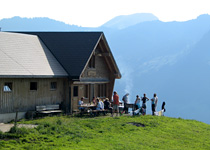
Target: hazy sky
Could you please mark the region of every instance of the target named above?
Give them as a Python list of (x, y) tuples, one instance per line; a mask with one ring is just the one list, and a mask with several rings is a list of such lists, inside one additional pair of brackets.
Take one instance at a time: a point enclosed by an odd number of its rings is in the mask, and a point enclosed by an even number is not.
[(14, 16), (26, 17), (30, 18), (35, 17), (47, 17), (56, 20), (64, 22), (68, 24), (72, 24), (87, 27), (96, 27), (101, 25), (108, 21), (116, 16), (123, 15), (127, 15), (137, 13), (152, 13), (156, 16), (162, 21), (183, 21), (193, 19), (202, 14), (210, 14), (210, 0), (0, 0), (0, 19), (6, 18), (10, 18)]

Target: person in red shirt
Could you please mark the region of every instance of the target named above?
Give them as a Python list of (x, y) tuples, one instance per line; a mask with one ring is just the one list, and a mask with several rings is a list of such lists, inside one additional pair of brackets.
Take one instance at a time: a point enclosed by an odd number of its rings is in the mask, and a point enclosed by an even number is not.
[(113, 109), (112, 118), (115, 112), (117, 112), (116, 116), (118, 116), (119, 112), (119, 96), (116, 91), (114, 91), (113, 100)]

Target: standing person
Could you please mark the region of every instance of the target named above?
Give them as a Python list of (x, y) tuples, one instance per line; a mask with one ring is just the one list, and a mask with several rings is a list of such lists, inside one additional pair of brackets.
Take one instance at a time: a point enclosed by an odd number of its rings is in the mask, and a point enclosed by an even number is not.
[(128, 111), (128, 110), (127, 106), (129, 93), (125, 94), (127, 95), (124, 95), (122, 99), (124, 103), (124, 108), (122, 113), (127, 113)]
[(114, 113), (117, 112), (117, 116), (116, 114), (117, 117), (119, 113), (119, 96), (116, 91), (114, 91), (113, 100), (113, 112), (111, 116), (113, 117)]
[(140, 99), (138, 94), (136, 97), (135, 106), (136, 110), (139, 109), (140, 109)]
[(144, 93), (143, 96), (142, 101), (143, 115), (146, 115), (146, 101), (149, 101), (149, 98), (146, 97), (146, 93)]
[(155, 94), (157, 93), (154, 93), (154, 97), (151, 99), (152, 103), (152, 115), (154, 115), (154, 113), (156, 110), (158, 99), (157, 95)]

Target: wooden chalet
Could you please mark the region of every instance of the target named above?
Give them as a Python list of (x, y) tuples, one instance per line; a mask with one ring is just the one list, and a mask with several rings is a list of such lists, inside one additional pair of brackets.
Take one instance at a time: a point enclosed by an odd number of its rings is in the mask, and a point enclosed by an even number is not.
[(38, 105), (43, 105), (60, 104), (62, 109), (67, 113), (72, 113), (73, 110), (77, 109), (78, 101), (81, 97), (85, 97), (85, 102), (90, 102), (94, 96), (103, 98), (107, 97), (111, 100), (115, 79), (121, 78), (121, 75), (110, 49), (103, 32), (20, 32), (16, 33), (8, 32), (0, 32), (0, 122), (7, 120), (12, 116), (12, 120), (16, 109), (24, 115), (26, 111), (35, 111), (35, 107)]

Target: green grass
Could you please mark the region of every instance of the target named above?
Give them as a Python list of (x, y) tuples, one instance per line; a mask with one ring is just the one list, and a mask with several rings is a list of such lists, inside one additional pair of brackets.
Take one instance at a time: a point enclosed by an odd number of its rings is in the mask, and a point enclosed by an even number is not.
[[(21, 123), (34, 124), (40, 125), (35, 129), (27, 129), (23, 128), (15, 130), (15, 133), (5, 133), (0, 132), (0, 149), (26, 149), (30, 150), (37, 149), (53, 149), (57, 150), (64, 149), (87, 149), (94, 150), (108, 149), (112, 150), (117, 149), (129, 150), (144, 149), (144, 150), (151, 149), (162, 149), (171, 150), (176, 149), (180, 150), (199, 149), (197, 150), (206, 149), (210, 150), (210, 125), (193, 120), (188, 120), (165, 117), (152, 116), (149, 115), (145, 116), (130, 117), (126, 116), (116, 117), (113, 118), (108, 116), (104, 117), (86, 118), (81, 118), (65, 116), (55, 117), (50, 117), (29, 121), (21, 121)], [(140, 127), (130, 124), (130, 122), (140, 123), (146, 126), (144, 127)]]

